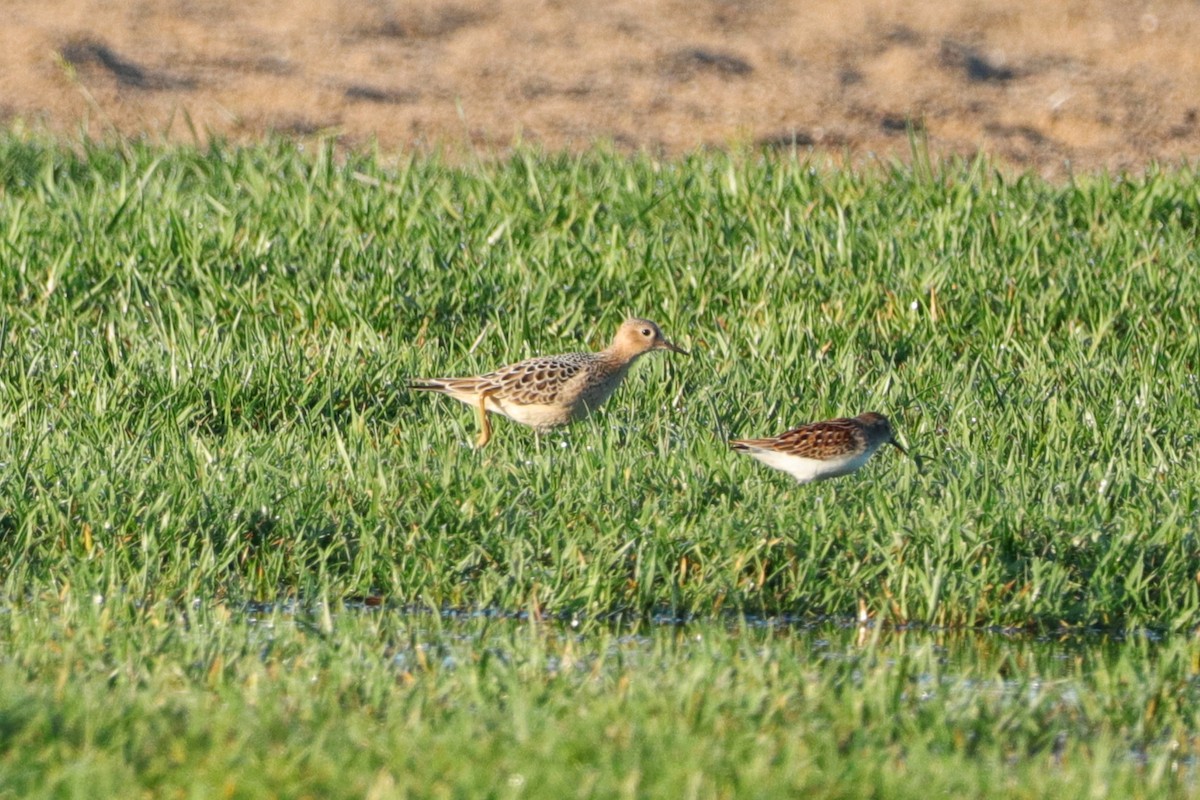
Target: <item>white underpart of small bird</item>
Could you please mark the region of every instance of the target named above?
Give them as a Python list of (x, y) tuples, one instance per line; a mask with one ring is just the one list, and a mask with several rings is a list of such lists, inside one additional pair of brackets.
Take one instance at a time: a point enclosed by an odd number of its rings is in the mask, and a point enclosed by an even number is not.
[(861, 468), (869, 459), (878, 447), (855, 454), (830, 458), (823, 460), (792, 455), (768, 449), (748, 447), (741, 451), (771, 467), (789, 474), (801, 484), (820, 481), (849, 474)]

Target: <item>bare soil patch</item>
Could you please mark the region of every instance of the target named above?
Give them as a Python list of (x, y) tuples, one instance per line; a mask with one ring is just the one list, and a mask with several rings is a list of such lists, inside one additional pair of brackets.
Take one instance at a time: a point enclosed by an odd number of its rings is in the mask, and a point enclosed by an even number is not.
[(336, 135), (350, 147), (377, 141), (387, 150), (439, 147), (452, 152), (503, 150), (519, 140), (554, 149), (581, 149), (601, 139), (626, 149), (668, 153), (741, 144), (812, 148), (838, 156), (907, 155), (909, 129), (921, 131), (936, 154), (987, 154), (1053, 176), (1070, 170), (1139, 169), (1153, 161), (1196, 160), (1200, 145), (1200, 4), (1193, 0), (1132, 3), (1122, 0), (991, 0), (903, 3), (880, 0), (798, 3), (781, 0), (617, 0), (591, 4), (556, 0), (371, 0), (331, 3), (324, 0), (175, 0), (42, 2), (9, 0), (0, 39), (0, 119), (65, 133), (145, 135), (180, 140), (217, 136), (246, 141), (271, 133)]

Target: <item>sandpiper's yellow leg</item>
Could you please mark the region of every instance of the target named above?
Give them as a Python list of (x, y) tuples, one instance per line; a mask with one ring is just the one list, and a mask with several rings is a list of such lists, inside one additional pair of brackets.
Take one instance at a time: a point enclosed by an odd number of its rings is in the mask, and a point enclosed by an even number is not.
[(478, 411), (479, 421), (481, 432), (476, 444), (476, 448), (483, 448), (490, 441), (491, 433), (491, 428), (486, 409), (486, 403), (491, 393), (486, 391), (480, 393), (479, 398)]

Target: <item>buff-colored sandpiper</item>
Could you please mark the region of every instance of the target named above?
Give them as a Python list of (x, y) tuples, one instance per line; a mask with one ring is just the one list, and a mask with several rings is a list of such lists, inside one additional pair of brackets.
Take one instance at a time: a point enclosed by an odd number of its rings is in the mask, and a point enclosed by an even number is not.
[(608, 348), (597, 353), (572, 353), (528, 359), (476, 377), (421, 379), (410, 381), (411, 389), (440, 392), (476, 408), (481, 430), (476, 447), (484, 447), (491, 438), (491, 427), (487, 412), (498, 413), (540, 431), (564, 425), (582, 418), (597, 408), (615, 391), (636, 359), (649, 351), (663, 349), (687, 355), (686, 351), (667, 340), (654, 322), (632, 317), (621, 325)]
[(889, 420), (881, 414), (868, 412), (853, 418), (842, 418), (803, 425), (774, 437), (759, 439), (735, 440), (729, 442), (734, 450), (747, 454), (774, 468), (789, 473), (801, 484), (823, 480), (852, 473), (865, 464), (875, 451), (885, 444), (891, 444), (907, 455), (907, 451), (896, 440)]

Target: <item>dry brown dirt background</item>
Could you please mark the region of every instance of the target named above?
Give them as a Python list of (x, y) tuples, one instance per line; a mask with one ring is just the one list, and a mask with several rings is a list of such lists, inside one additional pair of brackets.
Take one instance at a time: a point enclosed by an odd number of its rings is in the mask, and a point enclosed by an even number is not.
[(1070, 171), (1140, 169), (1152, 161), (1195, 163), (1200, 144), (1200, 0), (1165, 0), (1149, 3), (1114, 0), (988, 0), (945, 2), (731, 0), (571, 2), (564, 0), (212, 0), (3, 0), (5, 24), (0, 27), (0, 124), (72, 136), (122, 134), (186, 141), (215, 135), (242, 142), (274, 133), (332, 136), (351, 148), (377, 141), (385, 151), (438, 148), (449, 153), (502, 153), (517, 140), (548, 149), (581, 149), (599, 140), (623, 149), (672, 154), (707, 146), (798, 146), (852, 159), (908, 154), (910, 125), (922, 132), (934, 154), (987, 154), (1052, 177)]

